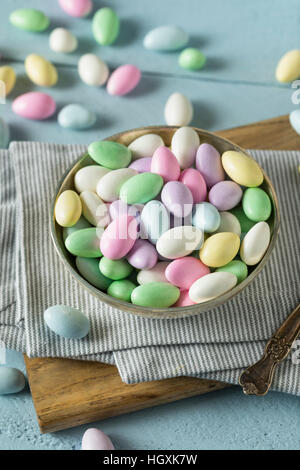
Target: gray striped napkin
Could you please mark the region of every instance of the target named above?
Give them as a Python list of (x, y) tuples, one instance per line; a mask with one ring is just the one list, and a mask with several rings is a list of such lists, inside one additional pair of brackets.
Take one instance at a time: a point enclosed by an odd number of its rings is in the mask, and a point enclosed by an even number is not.
[[(30, 356), (70, 357), (85, 360), (93, 360), (116, 364), (123, 381), (132, 383), (185, 375), (221, 380), (235, 384), (242, 369), (261, 355), (265, 342), (299, 302), (299, 220), (296, 199), (299, 175), (297, 170), (300, 157), (299, 152), (252, 151), (253, 156), (259, 161), (273, 182), (279, 198), (282, 222), (278, 243), (266, 267), (254, 282), (236, 297), (222, 306), (200, 315), (182, 319), (170, 320), (158, 319), (148, 320), (130, 315), (101, 303), (87, 292), (66, 272), (53, 247), (49, 232), (49, 218), (50, 202), (58, 181), (67, 167), (87, 149), (83, 146), (20, 142), (11, 144), (9, 151), (0, 151), (1, 184), (0, 188), (1, 240), (0, 281), (1, 290), (0, 307), (0, 339), (9, 347), (25, 352)], [(84, 340), (68, 340), (51, 333), (43, 321), (43, 312), (49, 305), (66, 304), (82, 309), (88, 316), (91, 324), (90, 334)], [(292, 356), (277, 369), (274, 385), (274, 389), (300, 395), (300, 370)]]

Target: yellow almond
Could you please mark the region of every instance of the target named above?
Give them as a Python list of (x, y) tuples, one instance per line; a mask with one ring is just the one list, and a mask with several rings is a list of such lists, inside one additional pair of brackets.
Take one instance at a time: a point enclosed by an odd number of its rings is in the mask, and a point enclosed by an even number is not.
[(78, 194), (74, 191), (70, 190), (65, 190), (67, 191), (62, 192), (58, 198), (56, 202), (55, 209), (55, 218), (58, 224), (63, 227), (70, 227), (76, 224), (79, 219), (81, 215), (82, 210), (82, 206), (81, 201)]
[(234, 151), (225, 151), (222, 156), (222, 164), (225, 171), (230, 178), (237, 183), (243, 186), (250, 187), (255, 187), (261, 185), (263, 181), (263, 174), (261, 169), (257, 162), (252, 158), (240, 152)]
[[(15, 85), (16, 81), (16, 76), (15, 72), (13, 68), (9, 66), (1, 66), (0, 69), (0, 81), (4, 82), (5, 87), (3, 95), (6, 96), (11, 92)], [(2, 93), (2, 88), (1, 91)]]
[(297, 79), (300, 75), (300, 50), (291, 50), (284, 55), (280, 60), (277, 66), (275, 74), (276, 78), (279, 82), (285, 83), (290, 82)]
[(208, 238), (204, 243), (199, 253), (200, 259), (203, 263), (210, 267), (215, 267), (215, 268), (223, 266), (230, 262), (235, 257), (238, 252), (240, 245), (240, 239), (235, 233), (231, 232), (222, 232), (213, 235)]
[(57, 71), (53, 64), (41, 56), (35, 54), (31, 54), (25, 58), (25, 69), (27, 74), (31, 81), (37, 85), (41, 86), (50, 87), (56, 84), (58, 77)]

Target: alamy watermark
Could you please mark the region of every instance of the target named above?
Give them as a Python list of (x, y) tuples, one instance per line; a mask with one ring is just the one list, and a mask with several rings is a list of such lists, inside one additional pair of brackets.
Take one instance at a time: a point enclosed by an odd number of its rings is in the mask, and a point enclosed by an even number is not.
[(0, 342), (0, 365), (6, 364), (6, 348), (3, 342), (1, 340)]
[(294, 91), (293, 92), (291, 98), (292, 103), (295, 105), (296, 105), (300, 104), (300, 80), (296, 80), (292, 82), (292, 89), (296, 90)]

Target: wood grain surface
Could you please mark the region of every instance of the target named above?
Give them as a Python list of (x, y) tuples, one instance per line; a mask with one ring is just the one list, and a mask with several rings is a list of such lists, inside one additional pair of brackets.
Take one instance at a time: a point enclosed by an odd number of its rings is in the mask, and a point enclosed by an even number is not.
[[(187, 377), (182, 377), (130, 385), (121, 382), (116, 366), (99, 363), (55, 358), (31, 358), (25, 357), (28, 378), (41, 432), (51, 432), (110, 417), (173, 401), (224, 388), (228, 385), (219, 382), (203, 380)], [(245, 148), (266, 149), (279, 149), (300, 150), (300, 137), (290, 127), (287, 116), (282, 116), (249, 125), (217, 132), (221, 135)]]

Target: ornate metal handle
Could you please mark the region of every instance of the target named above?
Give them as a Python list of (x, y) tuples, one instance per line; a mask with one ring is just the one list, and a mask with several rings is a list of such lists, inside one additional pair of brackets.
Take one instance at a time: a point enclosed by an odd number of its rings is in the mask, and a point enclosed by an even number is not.
[(294, 341), (300, 333), (300, 303), (295, 309), (278, 329), (266, 345), (262, 358), (257, 362), (246, 369), (241, 375), (239, 379), (239, 383), (243, 388), (243, 392), (248, 395), (252, 394), (261, 396), (267, 394), (271, 385), (275, 367), (280, 362), (286, 358), (291, 348)]

